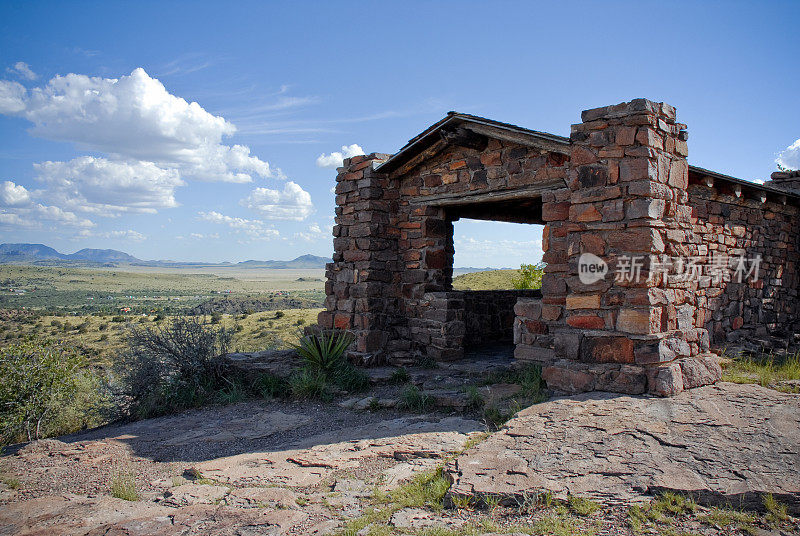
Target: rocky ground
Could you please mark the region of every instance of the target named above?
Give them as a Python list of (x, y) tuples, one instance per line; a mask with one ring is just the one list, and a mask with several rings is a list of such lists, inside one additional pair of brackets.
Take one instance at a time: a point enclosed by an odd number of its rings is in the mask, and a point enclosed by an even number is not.
[[(499, 432), (488, 434), (485, 424), (460, 412), (434, 412), (418, 415), (391, 409), (356, 410), (337, 404), (254, 402), (190, 411), (178, 415), (108, 427), (56, 440), (43, 440), (5, 451), (1, 461), (0, 534), (230, 534), (351, 534), (355, 535), (426, 534), (433, 536), (478, 534), (617, 535), (759, 534), (773, 536), (800, 534), (798, 503), (800, 496), (800, 397), (754, 386), (723, 383), (664, 399), (596, 394), (556, 399), (525, 409)], [(653, 496), (673, 489), (683, 494)]]

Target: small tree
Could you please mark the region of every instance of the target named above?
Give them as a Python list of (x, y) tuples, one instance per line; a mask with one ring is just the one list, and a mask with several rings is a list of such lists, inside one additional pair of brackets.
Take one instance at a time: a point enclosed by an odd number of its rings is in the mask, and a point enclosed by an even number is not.
[(82, 355), (74, 348), (51, 341), (39, 342), (28, 341), (0, 348), (0, 432), (7, 441), (13, 440), (21, 434), (26, 434), (28, 441), (41, 438), (42, 426), (48, 419), (56, 417), (56, 412), (65, 400), (75, 395), (86, 363)]
[(512, 284), (514, 288), (519, 290), (528, 289), (537, 289), (541, 288), (544, 263), (537, 264), (521, 264), (520, 268), (519, 275), (512, 278)]

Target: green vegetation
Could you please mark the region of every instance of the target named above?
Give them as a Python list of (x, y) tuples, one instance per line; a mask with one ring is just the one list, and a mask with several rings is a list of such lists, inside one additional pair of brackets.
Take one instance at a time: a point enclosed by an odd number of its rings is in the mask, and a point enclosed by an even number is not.
[(522, 264), (520, 267), (519, 274), (512, 278), (512, 282), (513, 288), (518, 290), (529, 289), (541, 289), (544, 264), (539, 264)]
[(0, 434), (4, 442), (10, 442), (24, 438), (28, 440), (76, 431), (84, 426), (95, 424), (94, 414), (82, 410), (103, 405), (102, 395), (97, 388), (99, 382), (85, 366), (85, 358), (74, 347), (46, 340), (38, 343), (28, 341), (10, 345), (0, 348)]
[(568, 500), (568, 506), (571, 511), (581, 516), (589, 516), (600, 509), (600, 505), (597, 503), (589, 499), (580, 497), (573, 495), (569, 495)]
[(346, 350), (354, 342), (354, 337), (346, 331), (320, 331), (303, 336), (292, 346), (303, 361), (304, 365), (290, 380), (292, 393), (299, 398), (330, 400), (333, 396), (332, 388), (336, 387), (347, 392), (359, 392), (368, 388), (369, 380), (363, 371), (354, 367), (344, 356)]
[(723, 362), (723, 380), (738, 383), (757, 383), (765, 387), (769, 387), (784, 391), (797, 392), (798, 386), (784, 385), (780, 383), (792, 380), (800, 380), (800, 353), (778, 356), (771, 353), (764, 353), (758, 356), (744, 355), (734, 356)]
[(119, 472), (112, 475), (111, 488), (111, 495), (116, 498), (128, 501), (136, 501), (140, 498), (136, 488), (135, 477), (131, 472)]
[(344, 353), (354, 340), (353, 335), (345, 331), (324, 332), (310, 334), (299, 339), (292, 347), (304, 362), (306, 368), (318, 371), (328, 375), (336, 373), (344, 364)]
[(454, 277), (452, 285), (454, 290), (492, 290), (515, 289), (536, 289), (541, 288), (541, 280), (543, 272), (543, 265), (523, 264), (518, 270), (508, 269), (491, 270), (467, 273)]
[(423, 413), (429, 410), (433, 405), (434, 401), (426, 394), (419, 390), (417, 386), (409, 384), (405, 387), (401, 393), (398, 407), (419, 413)]
[(220, 357), (227, 352), (232, 335), (226, 329), (203, 324), (195, 318), (178, 317), (165, 326), (130, 327), (127, 338), (127, 350), (122, 353), (116, 365), (116, 371), (120, 381), (120, 399), (124, 402), (122, 410), (141, 419), (162, 414), (170, 410), (179, 410), (206, 404), (217, 394), (234, 385), (228, 377), (227, 363)]
[(0, 265), (0, 309), (30, 309), (51, 314), (120, 314), (124, 308), (126, 313), (136, 315), (156, 313), (185, 314), (195, 307), (201, 308), (192, 314), (210, 314), (212, 309), (199, 307), (204, 303), (211, 302), (214, 310), (226, 313), (238, 313), (249, 307), (259, 311), (286, 308), (320, 307), (324, 298), (323, 282), (319, 281), (309, 282), (296, 282), (298, 274), (320, 274), (322, 270), (281, 270), (229, 268), (147, 268), (103, 269)]
[(512, 289), (514, 288), (512, 280), (519, 275), (519, 270), (491, 270), (487, 271), (475, 272), (460, 275), (453, 278), (452, 286), (454, 290), (489, 290)]

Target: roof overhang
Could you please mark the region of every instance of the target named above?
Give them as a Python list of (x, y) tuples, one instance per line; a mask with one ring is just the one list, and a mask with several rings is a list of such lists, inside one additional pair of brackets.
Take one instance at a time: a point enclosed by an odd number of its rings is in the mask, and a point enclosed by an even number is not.
[[(477, 116), (455, 112), (449, 112), (446, 117), (430, 126), (424, 131), (410, 140), (406, 145), (376, 168), (376, 171), (394, 176), (401, 175), (442, 151), (460, 136), (465, 144), (475, 143), (465, 135), (465, 131), (489, 138), (499, 139), (537, 148), (545, 152), (551, 152), (570, 155), (570, 138), (524, 128), (516, 125), (500, 122)], [(690, 174), (719, 183), (728, 183), (733, 190), (741, 191), (758, 192), (782, 196), (795, 202), (800, 202), (800, 194), (772, 186), (744, 180), (695, 166), (689, 165)]]

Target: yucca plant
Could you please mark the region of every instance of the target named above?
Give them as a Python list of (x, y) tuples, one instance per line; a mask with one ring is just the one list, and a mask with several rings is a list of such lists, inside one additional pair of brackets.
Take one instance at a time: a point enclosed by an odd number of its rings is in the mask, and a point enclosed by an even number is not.
[(306, 368), (329, 374), (337, 372), (344, 364), (344, 353), (354, 340), (353, 335), (346, 331), (321, 331), (303, 336), (292, 347), (303, 360)]

